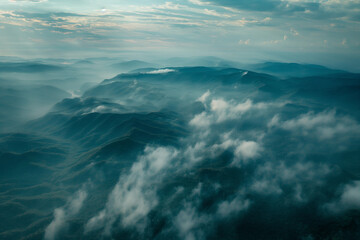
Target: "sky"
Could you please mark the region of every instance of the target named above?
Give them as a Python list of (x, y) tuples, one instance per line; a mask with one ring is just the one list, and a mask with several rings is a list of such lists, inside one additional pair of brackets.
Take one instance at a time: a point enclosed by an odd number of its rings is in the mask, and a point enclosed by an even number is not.
[(124, 57), (130, 59), (205, 56), (215, 56), (232, 60), (247, 62), (273, 60), (287, 62), (315, 63), (360, 72), (360, 8), (360, 0), (204, 0), (153, 0), (134, 0), (130, 1), (116, 0), (0, 0), (0, 55), (30, 58), (75, 58), (98, 57)]

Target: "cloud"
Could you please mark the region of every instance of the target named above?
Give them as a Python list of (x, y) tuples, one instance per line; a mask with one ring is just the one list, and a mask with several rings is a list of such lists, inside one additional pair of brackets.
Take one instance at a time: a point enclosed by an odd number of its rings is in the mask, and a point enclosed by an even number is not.
[(184, 154), (184, 155), (191, 163), (195, 163), (200, 161), (203, 160), (204, 156), (206, 156), (205, 150), (206, 152), (207, 150), (206, 143), (203, 141), (198, 141), (200, 142), (196, 142), (194, 146), (191, 145), (186, 148)]
[(243, 10), (262, 11), (271, 11), (275, 9), (280, 5), (281, 5), (282, 1), (278, 0), (272, 1), (274, 0), (255, 0), (251, 1), (241, 0), (237, 1), (225, 0), (212, 0), (211, 2), (218, 5), (230, 7), (239, 9)]
[(207, 224), (210, 220), (209, 216), (203, 215), (198, 213), (195, 207), (190, 204), (186, 204), (185, 208), (181, 210), (178, 214), (174, 219), (174, 225), (178, 231), (179, 235), (181, 239), (190, 240), (203, 239), (205, 238), (205, 234), (203, 230), (203, 225)]
[[(348, 117), (337, 115), (335, 111), (310, 112), (286, 119), (287, 106), (282, 102), (255, 102), (250, 99), (239, 101), (216, 97), (208, 90), (196, 100), (204, 105), (204, 110), (189, 120), (192, 133), (180, 140), (176, 148), (164, 146), (148, 146), (128, 170), (123, 172), (109, 195), (104, 207), (88, 221), (85, 227), (85, 234), (103, 234), (108, 236), (126, 229), (140, 238), (151, 231), (157, 219), (166, 219), (164, 227), (157, 233), (160, 238), (165, 236), (182, 239), (205, 239), (226, 221), (238, 220), (237, 224), (242, 224), (242, 221), (255, 220), (245, 212), (256, 211), (253, 207), (260, 203), (264, 209), (272, 208), (276, 199), (275, 209), (281, 209), (285, 215), (289, 213), (288, 207), (294, 209), (290, 211), (296, 218), (298, 211), (311, 205), (315, 210), (325, 202), (318, 199), (330, 187), (328, 180), (337, 174), (332, 164), (322, 159), (322, 155), (315, 161), (309, 157), (303, 145), (307, 143), (313, 145), (313, 141), (304, 141), (304, 131), (316, 132), (319, 127), (332, 128)], [(331, 202), (332, 209), (338, 208), (343, 209), (355, 203), (357, 199), (356, 188), (352, 184), (339, 199), (345, 199)], [(270, 216), (265, 211), (264, 216), (257, 216), (259, 221)], [(277, 136), (278, 132), (289, 134)], [(335, 137), (342, 131), (336, 130)], [(63, 213), (58, 212), (60, 220)], [(314, 220), (318, 216), (314, 212)], [(275, 142), (280, 137), (279, 143)], [(346, 123), (356, 122), (352, 120)]]
[[(197, 115), (190, 121), (190, 125), (197, 127), (207, 127), (212, 124), (216, 124), (235, 119), (239, 119), (246, 113), (252, 110), (258, 110), (262, 109), (265, 110), (270, 107), (279, 107), (284, 105), (286, 103), (264, 103), (260, 102), (255, 104), (250, 98), (241, 103), (238, 103), (234, 101), (227, 101), (221, 98), (216, 99), (212, 99), (210, 103), (210, 107), (205, 105), (206, 109), (205, 111)], [(244, 72), (243, 77), (248, 73)]]
[(190, 125), (192, 125), (198, 127), (206, 127), (210, 125), (212, 120), (208, 119), (208, 114), (207, 116), (206, 112), (203, 112), (197, 115), (190, 121)]
[(87, 197), (87, 192), (83, 189), (82, 189), (75, 193), (75, 194), (68, 202), (64, 207), (58, 208), (54, 210), (54, 218), (52, 222), (46, 227), (45, 232), (44, 239), (47, 240), (51, 240), (58, 239), (59, 234), (65, 229), (67, 225), (67, 221), (78, 214), (83, 205), (84, 202)]
[[(177, 175), (181, 176), (188, 172), (192, 172), (195, 166), (202, 166), (204, 159), (216, 159), (223, 151), (229, 151), (233, 153), (234, 157), (233, 163), (229, 162), (229, 167), (246, 165), (248, 161), (259, 157), (262, 150), (260, 143), (254, 140), (247, 140), (239, 138), (236, 134), (231, 131), (224, 133), (218, 139), (215, 125), (229, 119), (241, 119), (242, 114), (251, 110), (262, 112), (264, 109), (279, 105), (271, 103), (254, 103), (249, 99), (243, 102), (229, 101), (222, 99), (212, 99), (209, 90), (197, 99), (207, 107), (205, 111), (191, 119), (189, 124), (205, 125), (196, 121), (207, 121), (208, 131), (195, 127), (193, 133), (182, 141), (181, 145), (177, 148), (167, 147), (146, 147), (143, 155), (139, 156), (127, 174), (121, 174), (118, 182), (113, 189), (108, 198), (104, 208), (88, 221), (85, 227), (85, 234), (100, 230), (106, 235), (110, 235), (115, 227), (115, 223), (119, 222), (122, 228), (135, 229), (141, 234), (148, 225), (147, 217), (150, 212), (157, 209), (161, 200), (158, 194), (159, 186), (173, 178)], [(202, 239), (207, 233), (203, 230), (204, 226), (214, 222), (214, 214), (223, 217), (238, 213), (247, 209), (250, 202), (241, 195), (235, 196), (231, 199), (219, 203), (215, 213), (205, 213), (198, 210), (204, 194), (200, 183), (189, 196), (182, 209), (173, 211), (170, 209), (168, 214), (173, 217), (171, 229), (176, 229), (181, 239)], [(171, 196), (170, 200), (181, 194), (184, 199), (185, 189)], [(232, 130), (232, 123), (227, 127)]]
[(217, 143), (212, 146), (211, 149), (212, 156), (215, 158), (226, 150), (230, 150), (234, 154), (234, 158), (231, 164), (233, 166), (240, 167), (249, 163), (249, 160), (255, 159), (259, 157), (262, 150), (262, 148), (258, 142), (252, 141), (242, 140), (238, 138), (232, 138), (232, 132), (229, 132), (222, 135), (221, 138), (220, 143)]
[(306, 19), (319, 20), (330, 20), (330, 19), (348, 22), (353, 21), (358, 21), (358, 19), (353, 19), (353, 17), (360, 8), (360, 4), (357, 0), (341, 1), (328, 1), (316, 0), (312, 1), (304, 0), (255, 0), (251, 1), (241, 0), (237, 1), (227, 0), (212, 0), (207, 4), (232, 9), (237, 9), (243, 12), (252, 12), (252, 14), (258, 14), (265, 13), (278, 18), (284, 20), (283, 16), (287, 16), (287, 20), (292, 16), (302, 17)]
[(54, 210), (54, 219), (50, 224), (45, 230), (45, 234), (44, 239), (47, 240), (52, 240), (56, 239), (57, 234), (58, 236), (59, 231), (63, 229), (65, 224), (66, 224), (66, 218), (64, 210), (62, 208), (58, 208)]
[(307, 136), (313, 136), (322, 140), (326, 140), (341, 136), (346, 138), (360, 132), (360, 125), (353, 119), (349, 117), (345, 116), (337, 116), (335, 109), (330, 111), (325, 111), (318, 113), (310, 112), (303, 114), (296, 118), (280, 122), (279, 116), (277, 115), (269, 122), (268, 126), (277, 126), (284, 129), (296, 132), (299, 134)]
[[(254, 173), (252, 182), (250, 186), (249, 190), (262, 195), (276, 195), (283, 194), (286, 190), (286, 194), (293, 197), (291, 198), (296, 202), (307, 202), (312, 196), (316, 194), (316, 189), (322, 186), (326, 183), (326, 177), (330, 175), (332, 171), (328, 164), (322, 163), (305, 162), (297, 161), (296, 163), (276, 162), (267, 161), (265, 164), (259, 166)], [(303, 191), (304, 187), (308, 190)], [(289, 193), (289, 187), (291, 190)]]
[(337, 214), (348, 211), (349, 210), (360, 210), (360, 181), (353, 181), (350, 183), (345, 185), (339, 198), (339, 199), (331, 203), (329, 203), (325, 205), (325, 209), (326, 209), (332, 213)]
[(177, 70), (173, 69), (157, 69), (159, 70), (154, 70), (147, 73), (148, 74), (164, 74), (172, 72), (174, 72)]
[(242, 141), (240, 145), (236, 147), (235, 151), (235, 155), (238, 159), (239, 158), (247, 160), (248, 159), (252, 159), (258, 156), (261, 149), (261, 148), (258, 143), (257, 143), (253, 141)]
[(237, 1), (225, 0), (211, 0), (210, 2), (217, 5), (227, 7), (235, 8), (235, 9), (251, 11), (258, 12), (286, 13), (291, 14), (300, 12), (303, 13), (307, 13), (312, 12), (319, 11), (320, 8), (324, 8), (327, 6), (331, 6), (339, 3), (337, 2), (323, 1), (317, 0), (313, 1), (301, 0), (257, 0), (250, 1), (242, 0)]
[(197, 99), (197, 101), (198, 101), (204, 104), (206, 103), (206, 101), (211, 94), (210, 90), (207, 90), (202, 96)]
[(190, 3), (197, 5), (203, 6), (204, 5), (208, 5), (212, 3), (203, 1), (197, 0), (189, 0)]
[(250, 200), (244, 198), (243, 194), (239, 193), (232, 200), (220, 202), (218, 206), (217, 213), (221, 218), (225, 218), (233, 216), (237, 216), (239, 213), (240, 212), (247, 210), (250, 206), (251, 202)]
[(146, 147), (144, 155), (140, 156), (138, 160), (131, 168), (129, 173), (120, 177), (119, 181), (109, 195), (105, 208), (87, 222), (85, 229), (85, 233), (104, 228), (104, 234), (108, 235), (111, 234), (114, 223), (119, 219), (123, 227), (131, 227), (141, 231), (146, 224), (146, 215), (158, 204), (157, 189), (157, 185), (167, 176), (168, 168), (174, 167), (173, 162), (178, 153), (175, 149), (163, 147), (156, 148)]
[(250, 187), (250, 190), (256, 193), (264, 195), (271, 195), (273, 194), (278, 195), (282, 193), (283, 192), (281, 188), (278, 183), (276, 178), (270, 179), (265, 178), (261, 179), (258, 179), (254, 181)]
[(229, 18), (232, 17), (228, 14), (223, 14), (219, 13), (215, 10), (208, 9), (204, 9), (203, 12), (204, 14), (217, 17)]
[[(342, 49), (348, 53), (356, 54), (356, 43), (349, 40), (355, 37), (356, 3), (333, 3), (301, 1), (270, 1), (265, 0), (245, 1), (230, 1), (226, 0), (202, 1), (195, 0), (188, 2), (163, 2), (156, 4), (137, 2), (130, 4), (114, 2), (100, 4), (95, 1), (87, 4), (84, 9), (83, 2), (64, 4), (57, 0), (42, 4), (27, 4), (22, 8), (20, 3), (7, 5), (17, 6), (24, 16), (20, 18), (6, 15), (1, 22), (14, 29), (5, 28), (4, 32), (19, 45), (24, 47), (15, 49), (11, 44), (0, 44), (4, 53), (17, 52), (25, 56), (28, 51), (22, 50), (29, 41), (20, 41), (17, 35), (21, 34), (25, 37), (42, 40), (43, 44), (39, 42), (34, 45), (34, 52), (41, 54), (36, 50), (45, 48), (54, 53), (62, 54), (64, 47), (77, 56), (90, 52), (94, 55), (100, 53), (114, 55), (123, 51), (139, 52), (143, 50), (155, 53), (160, 49), (168, 54), (181, 53), (196, 55), (197, 50), (214, 55), (221, 54), (231, 56), (235, 50), (238, 57), (242, 48), (235, 49), (236, 45), (247, 46), (260, 46), (254, 50), (257, 55), (263, 55), (265, 50), (270, 50), (279, 55), (278, 46), (283, 42), (284, 34), (291, 27), (302, 33), (302, 40), (288, 42), (282, 49), (292, 52), (296, 49), (307, 49), (303, 53), (307, 57), (301, 57), (304, 61), (319, 53), (320, 37), (325, 35), (315, 33), (325, 31), (330, 43), (338, 43), (336, 48), (328, 48), (333, 54), (338, 53), (343, 38), (349, 39), (347, 47)], [(330, 30), (325, 27), (325, 21), (328, 26), (329, 18), (342, 28)], [(82, 16), (61, 16), (60, 11), (68, 11), (70, 5), (73, 13)], [(240, 60), (246, 60), (252, 53), (242, 51)], [(294, 54), (287, 54), (284, 61), (294, 61)], [(234, 27), (243, 27), (242, 31), (234, 31)], [(109, 6), (106, 11), (102, 11), (104, 4)], [(344, 56), (339, 62), (345, 66)], [(296, 32), (285, 34), (289, 37)], [(340, 30), (343, 35), (335, 34)], [(221, 30), (222, 34), (213, 34)], [(41, 9), (34, 9), (35, 5)], [(295, 14), (294, 18), (288, 17)], [(306, 19), (311, 18), (311, 23)], [(287, 24), (281, 24), (285, 20)], [(6, 47), (10, 46), (11, 50)]]

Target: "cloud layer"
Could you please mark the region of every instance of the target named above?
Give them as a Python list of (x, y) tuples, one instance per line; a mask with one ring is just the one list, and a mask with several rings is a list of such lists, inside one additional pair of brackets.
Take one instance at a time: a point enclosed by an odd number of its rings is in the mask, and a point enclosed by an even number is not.
[[(1, 35), (0, 41), (4, 55), (31, 56), (36, 54), (42, 57), (52, 54), (63, 54), (63, 48), (71, 55), (71, 51), (77, 52), (75, 56), (103, 53), (101, 55), (113, 56), (121, 53), (131, 58), (138, 54), (164, 57), (164, 52), (169, 57), (174, 55), (195, 56), (212, 55), (228, 58), (237, 55), (240, 61), (269, 58), (285, 61), (305, 61), (312, 58), (315, 63), (331, 65), (356, 69), (353, 63), (359, 52), (359, 18), (357, 17), (360, 6), (358, 0), (340, 1), (282, 1), (278, 0), (234, 1), (223, 0), (205, 1), (159, 1), (155, 3), (135, 1), (130, 4), (115, 0), (86, 2), (82, 1), (72, 2), (48, 1), (12, 1), (0, 3)], [(20, 48), (14, 46), (33, 46), (26, 51)]]
[[(182, 140), (182, 145), (177, 147), (163, 146), (148, 146), (136, 160), (128, 172), (121, 174), (118, 182), (111, 192), (103, 209), (86, 222), (85, 234), (98, 234), (109, 237), (118, 235), (123, 229), (127, 229), (140, 238), (146, 238), (158, 219), (166, 222), (159, 234), (163, 237), (175, 236), (180, 239), (206, 239), (210, 236), (221, 236), (224, 223), (233, 221), (240, 226), (245, 226), (247, 222), (259, 224), (275, 212), (282, 212), (286, 216), (293, 216), (292, 227), (300, 227), (296, 219), (311, 208), (312, 214), (305, 218), (310, 221), (337, 214), (347, 214), (349, 210), (359, 209), (358, 198), (358, 181), (353, 182), (339, 181), (334, 185), (333, 179), (339, 179), (342, 175), (332, 163), (323, 159), (312, 158), (312, 154), (325, 154), (328, 146), (339, 146), (332, 151), (343, 151), (347, 148), (349, 139), (358, 140), (359, 124), (351, 117), (337, 114), (333, 109), (317, 113), (309, 112), (282, 120), (280, 114), (288, 103), (278, 102), (254, 102), (251, 98), (241, 102), (214, 97), (209, 90), (197, 99), (204, 107), (204, 111), (195, 115), (189, 121), (189, 125), (192, 129), (192, 134)], [(296, 141), (284, 141), (278, 138), (279, 130), (283, 138), (296, 139)], [(340, 189), (337, 194), (327, 192), (334, 187)], [(266, 226), (273, 229), (277, 223), (266, 222)], [(250, 122), (256, 125), (256, 130), (246, 127)], [(265, 227), (259, 230), (260, 237), (267, 232)], [(264, 215), (256, 215), (257, 209), (262, 209)]]

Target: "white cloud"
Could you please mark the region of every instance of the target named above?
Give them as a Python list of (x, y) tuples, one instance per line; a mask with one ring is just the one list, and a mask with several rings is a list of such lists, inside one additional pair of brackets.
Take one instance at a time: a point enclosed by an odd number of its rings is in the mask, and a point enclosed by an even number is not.
[(197, 99), (197, 101), (199, 101), (204, 104), (205, 104), (206, 101), (211, 94), (210, 90), (207, 90), (202, 96)]
[(235, 198), (229, 201), (225, 201), (221, 202), (218, 206), (217, 213), (220, 217), (231, 217), (229, 216), (240, 214), (238, 213), (247, 210), (250, 206), (251, 203), (250, 200), (244, 198), (243, 194), (238, 194)]
[(335, 120), (335, 111), (331, 111), (329, 112), (325, 112), (317, 114), (310, 112), (306, 114), (301, 115), (299, 118), (291, 120), (286, 121), (282, 124), (283, 128), (288, 129), (302, 128), (303, 129), (312, 129), (317, 126), (322, 125), (327, 125), (334, 122)]
[(206, 143), (202, 141), (198, 142), (196, 142), (194, 146), (191, 145), (187, 147), (184, 153), (185, 157), (193, 163), (200, 162), (198, 161), (202, 160), (205, 155), (204, 151), (206, 151)]
[(55, 209), (54, 212), (54, 217), (53, 221), (49, 224), (45, 230), (44, 240), (52, 240), (57, 239), (58, 235), (66, 228), (67, 222), (68, 220), (77, 215), (80, 210), (82, 207), (85, 200), (87, 196), (87, 192), (84, 190), (79, 190), (68, 202), (64, 207)]
[(143, 156), (140, 156), (137, 162), (133, 164), (128, 174), (121, 176), (118, 182), (110, 194), (104, 210), (101, 211), (95, 216), (89, 220), (85, 228), (85, 233), (95, 230), (104, 228), (104, 234), (110, 234), (114, 223), (120, 218), (121, 224), (125, 227), (134, 227), (140, 231), (142, 231), (146, 223), (146, 216), (158, 203), (157, 190), (156, 186), (166, 177), (168, 168), (173, 168), (174, 166), (173, 161), (178, 153), (175, 149), (162, 147), (157, 148), (147, 147)]
[(178, 10), (182, 7), (184, 7), (184, 6), (177, 4), (175, 4), (171, 2), (166, 2), (163, 4), (158, 6), (159, 9), (174, 10)]
[(275, 178), (271, 179), (261, 178), (263, 179), (257, 179), (251, 184), (250, 189), (252, 191), (261, 194), (266, 195), (270, 195), (274, 194), (277, 195), (282, 193), (282, 190), (277, 181)]
[[(332, 171), (328, 165), (324, 164), (317, 164), (310, 162), (298, 162), (294, 164), (287, 164), (284, 162), (266, 162), (266, 163), (258, 167), (253, 177), (253, 180), (250, 186), (250, 190), (258, 194), (266, 195), (275, 194), (275, 195), (284, 193), (283, 187), (292, 189), (292, 198), (297, 202), (303, 203), (307, 201), (311, 198), (311, 195), (317, 188), (325, 183), (325, 179)], [(307, 185), (307, 191), (303, 192), (303, 185)]]
[(235, 149), (235, 155), (237, 158), (246, 159), (244, 160), (251, 159), (252, 159), (258, 156), (261, 149), (261, 148), (258, 143), (257, 143), (253, 141), (242, 141), (240, 145)]
[(280, 118), (278, 114), (276, 114), (267, 125), (269, 128), (279, 125)]
[(221, 143), (214, 144), (211, 148), (212, 157), (216, 157), (226, 150), (231, 150), (234, 154), (234, 158), (231, 164), (238, 167), (242, 167), (240, 165), (249, 163), (249, 160), (259, 157), (262, 150), (260, 144), (254, 141), (249, 141), (243, 140), (236, 138), (231, 138), (232, 132), (228, 132), (221, 136)]
[(65, 224), (66, 224), (66, 218), (65, 213), (63, 208), (58, 208), (54, 210), (54, 218), (52, 222), (51, 222), (45, 230), (45, 234), (44, 239), (47, 240), (52, 240), (56, 239), (57, 234), (58, 236), (59, 231), (63, 229)]
[(194, 117), (189, 123), (191, 125), (198, 127), (206, 127), (210, 125), (211, 124), (211, 120), (209, 119), (207, 114), (205, 113), (207, 112), (203, 112), (199, 114)]
[(101, 112), (105, 110), (106, 108), (106, 106), (102, 105), (100, 105), (96, 107), (91, 110), (91, 113), (97, 112)]
[(323, 140), (332, 139), (338, 136), (342, 136), (346, 137), (360, 132), (360, 127), (358, 123), (354, 120), (348, 117), (344, 116), (337, 116), (336, 111), (332, 110), (333, 111), (326, 111), (318, 113), (309, 112), (301, 115), (297, 118), (281, 122), (280, 123), (279, 116), (275, 116), (268, 124), (269, 127), (277, 126), (284, 129), (293, 131), (299, 134), (307, 136), (313, 136)]
[(360, 210), (360, 181), (354, 181), (344, 186), (341, 195), (339, 199), (331, 203), (325, 205), (325, 208), (331, 212), (337, 214), (337, 213), (341, 213), (348, 210)]
[(214, 99), (213, 101), (212, 99), (211, 106), (211, 110), (214, 111), (222, 111), (228, 108), (229, 106), (227, 102), (225, 100), (221, 99)]
[[(87, 222), (85, 229), (85, 233), (96, 230), (102, 230), (104, 234), (110, 234), (115, 222), (119, 222), (124, 228), (136, 229), (141, 232), (147, 224), (147, 216), (151, 210), (158, 206), (159, 200), (157, 193), (157, 187), (175, 172), (189, 171), (195, 165), (205, 159), (214, 157), (225, 150), (233, 151), (236, 164), (245, 164), (248, 160), (257, 158), (262, 150), (261, 145), (253, 140), (238, 139), (233, 132), (225, 132), (220, 138), (213, 141), (207, 137), (215, 128), (210, 127), (205, 131), (201, 128), (195, 128), (192, 136), (188, 138), (185, 145), (178, 150), (166, 147), (153, 148), (147, 147), (144, 154), (138, 158), (127, 174), (123, 174), (109, 196), (105, 208)], [(272, 103), (254, 103), (249, 99), (239, 103), (234, 101), (227, 101), (223, 99), (209, 99), (211, 94), (208, 90), (199, 99), (206, 107), (205, 111), (195, 116), (189, 123), (195, 126), (209, 126), (228, 119), (235, 119), (241, 117), (243, 113), (253, 110), (263, 110), (271, 106), (279, 106)], [(185, 208), (175, 214), (169, 213), (175, 217), (173, 223), (182, 239), (198, 239), (204, 236), (201, 227), (211, 222), (210, 215), (198, 212), (196, 206), (201, 198), (202, 190), (201, 183), (188, 195), (192, 202), (185, 204)], [(224, 217), (235, 214), (248, 208), (250, 201), (238, 196), (233, 199), (220, 203), (217, 210), (218, 216)]]
[(159, 70), (154, 70), (147, 73), (148, 74), (164, 74), (172, 72), (174, 72), (177, 70), (173, 69), (157, 69)]
[[(234, 101), (227, 101), (221, 98), (218, 99), (212, 99), (210, 103), (210, 108), (206, 107), (205, 111), (197, 115), (190, 121), (190, 125), (201, 128), (207, 127), (212, 124), (221, 123), (228, 120), (241, 119), (242, 115), (252, 110), (265, 110), (270, 107), (279, 107), (284, 105), (286, 103), (253, 103), (253, 101), (247, 98), (243, 103), (238, 103)], [(245, 76), (248, 72), (243, 72)]]
[(189, 2), (193, 4), (202, 6), (205, 5), (210, 5), (211, 3), (210, 2), (206, 2), (198, 0), (189, 0)]
[(215, 118), (215, 122), (219, 123), (224, 121), (238, 118), (245, 112), (249, 110), (252, 106), (252, 101), (248, 99), (243, 103), (235, 104), (233, 104), (222, 99), (213, 99), (210, 104), (212, 113), (212, 117)]
[(202, 230), (202, 226), (210, 221), (210, 219), (208, 216), (198, 213), (195, 207), (190, 204), (186, 204), (185, 208), (178, 213), (174, 220), (174, 224), (179, 233), (179, 235), (181, 239), (190, 240), (203, 239), (204, 237), (204, 233)]
[(204, 14), (212, 16), (227, 18), (230, 18), (231, 16), (227, 14), (221, 14), (214, 10), (206, 9), (204, 9), (203, 12)]

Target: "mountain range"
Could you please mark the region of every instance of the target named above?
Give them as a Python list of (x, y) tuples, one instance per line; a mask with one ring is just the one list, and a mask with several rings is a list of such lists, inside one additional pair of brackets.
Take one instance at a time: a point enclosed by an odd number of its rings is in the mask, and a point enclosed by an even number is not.
[[(360, 74), (308, 64), (271, 62), (247, 65), (215, 58), (202, 58), (190, 59), (174, 58), (167, 61), (169, 65), (135, 60), (99, 59), (72, 60), (70, 66), (65, 68), (54, 61), (47, 63), (0, 63), (0, 71), (24, 75), (6, 75), (0, 84), (0, 239), (263, 239), (358, 239), (360, 235), (360, 166), (359, 161), (360, 151)], [(93, 80), (97, 75), (87, 78), (96, 68), (118, 73), (104, 79)], [(52, 71), (51, 78), (36, 79), (35, 73)]]

